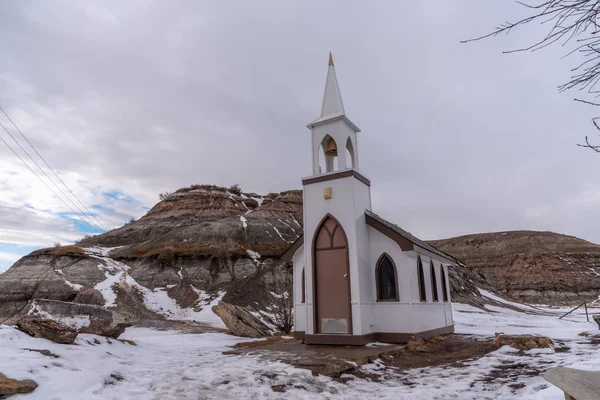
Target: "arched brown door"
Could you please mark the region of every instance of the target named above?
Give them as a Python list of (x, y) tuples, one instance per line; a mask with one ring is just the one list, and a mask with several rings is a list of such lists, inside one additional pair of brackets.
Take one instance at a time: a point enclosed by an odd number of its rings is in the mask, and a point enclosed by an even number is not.
[(332, 216), (327, 216), (323, 221), (314, 236), (314, 268), (315, 324), (317, 333), (330, 334), (351, 334), (350, 278), (349, 273), (347, 238), (344, 231), (340, 224)]

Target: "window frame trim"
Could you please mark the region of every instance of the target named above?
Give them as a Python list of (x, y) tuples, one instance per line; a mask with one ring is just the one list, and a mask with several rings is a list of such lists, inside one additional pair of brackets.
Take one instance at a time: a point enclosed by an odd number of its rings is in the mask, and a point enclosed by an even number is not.
[[(376, 302), (381, 303), (395, 303), (400, 302), (399, 289), (399, 284), (398, 273), (396, 265), (392, 257), (387, 253), (383, 252), (378, 259), (376, 263), (375, 273), (376, 277)], [(384, 258), (387, 258), (390, 262), (392, 264), (394, 273), (396, 298), (394, 299), (381, 299), (380, 276), (380, 265)]]
[(443, 263), (440, 264), (440, 268), (442, 283), (442, 303), (446, 303), (450, 302), (449, 289), (448, 291), (447, 280), (447, 275), (446, 270)]
[(418, 255), (417, 260), (417, 275), (419, 294), (419, 298), (420, 302), (424, 303), (428, 303), (426, 286), (425, 281), (425, 277), (423, 265), (420, 255)]
[(435, 265), (432, 258), (430, 262), (430, 282), (432, 290), (432, 302), (436, 303), (440, 303), (440, 298), (438, 288), (438, 283)]

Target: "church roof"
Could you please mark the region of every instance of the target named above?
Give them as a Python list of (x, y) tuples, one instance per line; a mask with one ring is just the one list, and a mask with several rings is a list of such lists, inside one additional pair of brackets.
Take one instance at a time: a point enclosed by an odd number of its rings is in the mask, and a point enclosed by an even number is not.
[[(365, 214), (367, 218), (367, 222), (369, 225), (368, 217), (379, 223), (393, 232), (417, 246), (429, 251), (446, 259), (453, 262), (459, 262), (455, 258), (446, 253), (439, 250), (433, 246), (419, 239), (410, 233), (401, 228), (397, 225), (390, 222), (386, 220), (369, 210), (365, 210)], [(403, 245), (399, 243), (399, 244), (402, 249)], [(381, 232), (388, 236), (385, 232)]]
[[(403, 251), (414, 250), (414, 245), (433, 253), (450, 261), (460, 264), (460, 262), (450, 255), (419, 239), (410, 233), (401, 228), (397, 225), (386, 220), (369, 210), (365, 210), (365, 215), (367, 219), (366, 223), (397, 242)], [(280, 258), (286, 261), (291, 261), (295, 252), (303, 245), (304, 241), (303, 235), (302, 235), (296, 239)], [(386, 228), (388, 229), (382, 229), (381, 225)], [(379, 226), (376, 223), (380, 224)]]

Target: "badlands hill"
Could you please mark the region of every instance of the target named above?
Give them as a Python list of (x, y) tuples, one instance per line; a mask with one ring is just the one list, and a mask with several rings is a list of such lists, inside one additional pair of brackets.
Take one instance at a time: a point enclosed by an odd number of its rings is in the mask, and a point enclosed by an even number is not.
[[(209, 185), (195, 185), (177, 191), (155, 205), (146, 215), (119, 228), (81, 241), (75, 245), (38, 250), (22, 258), (0, 277), (0, 321), (10, 323), (29, 310), (33, 301), (46, 306), (46, 311), (52, 312), (57, 303), (48, 304), (39, 299), (104, 306), (127, 314), (135, 320), (160, 319), (193, 319), (218, 300), (244, 307), (257, 315), (267, 315), (284, 291), (288, 291), (291, 278), (291, 266), (278, 258), (303, 231), (301, 191), (296, 190), (260, 195)], [(452, 291), (455, 301), (478, 303), (482, 298), (475, 287), (487, 287), (484, 282), (462, 265), (451, 271)]]
[(428, 242), (439, 249), (452, 255), (466, 264), (469, 268), (492, 286), (495, 291), (508, 298), (527, 303), (548, 304), (573, 304), (596, 299), (600, 294), (600, 246), (575, 237), (549, 232), (523, 231), (475, 234)]

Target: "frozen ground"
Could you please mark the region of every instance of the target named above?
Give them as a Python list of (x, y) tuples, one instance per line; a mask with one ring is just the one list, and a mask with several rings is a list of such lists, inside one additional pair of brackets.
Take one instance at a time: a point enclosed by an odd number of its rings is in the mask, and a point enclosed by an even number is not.
[[(540, 371), (558, 365), (590, 370), (600, 370), (600, 348), (577, 334), (586, 331), (597, 335), (596, 325), (585, 321), (583, 310), (562, 320), (557, 318), (564, 310), (542, 308), (544, 315), (531, 314), (530, 307), (522, 306), (527, 313), (491, 306), (495, 312), (487, 312), (462, 304), (455, 304), (454, 311), (457, 333), (492, 337), (495, 332), (516, 333), (535, 333), (550, 336), (563, 351), (556, 352), (552, 349), (534, 350), (522, 355), (507, 346), (477, 360), (464, 362), (459, 366), (430, 367), (400, 371), (377, 362), (363, 366), (365, 372), (382, 375), (381, 383), (354, 377), (345, 384), (277, 362), (269, 362), (250, 355), (244, 356), (223, 355), (223, 351), (242, 339), (219, 333), (185, 334), (174, 331), (157, 331), (141, 328), (129, 328), (122, 337), (136, 341), (137, 346), (92, 335), (79, 335), (76, 345), (58, 345), (43, 339), (32, 338), (8, 326), (0, 326), (0, 372), (13, 378), (37, 380), (39, 386), (34, 393), (20, 397), (31, 399), (327, 399), (491, 399), (564, 399), (562, 393), (538, 376)], [(49, 350), (60, 358), (53, 358), (24, 348)], [(285, 385), (286, 393), (274, 392), (272, 386)]]

